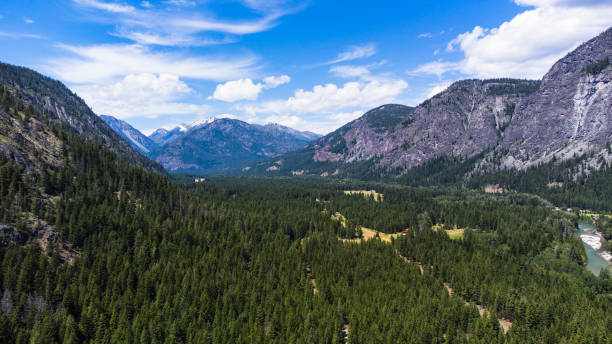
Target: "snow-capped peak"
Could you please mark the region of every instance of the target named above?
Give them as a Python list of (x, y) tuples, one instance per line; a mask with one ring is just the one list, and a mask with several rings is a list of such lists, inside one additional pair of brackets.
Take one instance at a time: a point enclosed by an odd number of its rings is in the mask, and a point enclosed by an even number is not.
[(209, 117), (211, 118), (207, 118), (195, 121), (189, 124), (185, 125), (186, 126), (186, 130), (202, 126), (213, 122), (218, 118), (214, 117)]

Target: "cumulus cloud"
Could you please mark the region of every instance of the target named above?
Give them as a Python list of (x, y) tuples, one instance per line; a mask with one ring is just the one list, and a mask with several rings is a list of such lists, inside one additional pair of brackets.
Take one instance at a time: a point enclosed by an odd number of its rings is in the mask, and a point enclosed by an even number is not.
[(234, 102), (240, 100), (256, 100), (263, 88), (263, 84), (259, 83), (255, 84), (251, 79), (247, 78), (248, 79), (242, 79), (226, 82), (226, 83), (217, 85), (212, 98), (227, 102)]
[(345, 51), (339, 53), (336, 59), (327, 62), (327, 64), (332, 64), (349, 61), (357, 59), (365, 58), (373, 56), (376, 52), (376, 48), (374, 44), (364, 44), (364, 45), (348, 47), (350, 48)]
[(275, 88), (284, 84), (290, 83), (291, 79), (288, 75), (282, 75), (277, 77), (275, 76), (270, 76), (263, 79), (265, 89), (266, 88)]
[(265, 117), (261, 120), (256, 119), (255, 121), (263, 124), (272, 123), (280, 124), (291, 128), (295, 128), (302, 127), (306, 124), (304, 120), (298, 116), (292, 115), (273, 115)]
[(169, 74), (156, 74), (144, 73), (142, 74), (131, 74), (126, 76), (118, 82), (104, 85), (86, 85), (74, 87), (77, 93), (92, 107), (93, 111), (99, 114), (106, 114), (115, 116), (119, 118), (125, 118), (141, 116), (152, 117), (164, 115), (205, 114), (209, 111), (208, 106), (179, 102), (180, 98), (193, 92), (178, 76)]
[(188, 78), (217, 81), (231, 79), (250, 74), (255, 61), (254, 57), (244, 57), (236, 59), (226, 58), (188, 57), (178, 54), (153, 52), (149, 48), (138, 45), (107, 45), (79, 46), (62, 45), (59, 46), (72, 55), (51, 60), (48, 64), (39, 68), (51, 74), (55, 75), (64, 81), (71, 83), (106, 83), (129, 74), (155, 73), (176, 75), (183, 78)]
[(388, 79), (380, 77), (367, 80), (363, 79), (346, 83), (340, 86), (332, 83), (314, 86), (311, 90), (297, 89), (289, 99), (279, 99), (256, 104), (240, 105), (234, 108), (250, 116), (250, 121), (259, 123), (276, 122), (301, 130), (307, 130), (323, 134), (330, 132), (359, 117), (368, 109), (381, 104), (392, 102), (409, 86), (404, 80)]
[(265, 103), (260, 107), (252, 110), (259, 112), (286, 113), (286, 112), (297, 113), (308, 113), (319, 112), (336, 113), (340, 110), (355, 107), (370, 107), (394, 100), (408, 85), (404, 80), (374, 80), (367, 82), (355, 81), (346, 83), (340, 87), (332, 83), (314, 86), (311, 91), (300, 89), (294, 92), (294, 95), (286, 100), (278, 100)]
[(290, 82), (290, 77), (286, 75), (282, 75), (280, 76), (270, 76), (263, 79), (263, 83), (254, 83), (252, 79), (246, 78), (225, 82), (227, 83), (217, 85), (214, 93), (211, 98), (227, 102), (234, 102), (240, 100), (256, 100), (263, 89), (271, 89)]
[(476, 26), (471, 31), (460, 34), (448, 44), (447, 50), (452, 51), (458, 49), (465, 55), (462, 60), (454, 62), (436, 61), (419, 67), (414, 71), (439, 75), (454, 70), (469, 75), (485, 78), (498, 77), (541, 78), (556, 61), (583, 42), (593, 37), (609, 27), (612, 16), (612, 5), (609, 1), (585, 0), (516, 0), (516, 4), (535, 7), (522, 12), (498, 27), (489, 29)]
[(34, 22), (35, 21), (27, 17), (24, 17), (24, 22), (27, 24), (33, 24)]

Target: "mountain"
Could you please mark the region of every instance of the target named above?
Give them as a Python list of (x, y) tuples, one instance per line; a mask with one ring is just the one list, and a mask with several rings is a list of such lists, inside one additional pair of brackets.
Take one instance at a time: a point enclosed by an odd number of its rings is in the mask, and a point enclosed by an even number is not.
[(94, 141), (106, 147), (126, 161), (130, 161), (150, 170), (163, 172), (162, 167), (141, 154), (117, 134), (87, 106), (85, 102), (61, 83), (26, 68), (0, 63), (0, 84), (3, 88), (3, 101), (7, 104), (1, 111), (2, 121), (0, 125), (0, 152), (13, 157), (27, 168), (41, 167), (43, 163), (57, 166), (61, 164), (62, 148), (62, 138), (57, 136), (54, 126), (58, 126), (87, 140)]
[(160, 128), (156, 130), (150, 135), (149, 134), (149, 139), (153, 141), (157, 145), (163, 145), (168, 142), (177, 137), (177, 136), (181, 136), (184, 132), (181, 127), (176, 127), (169, 130), (168, 129)]
[(216, 118), (212, 117), (193, 122), (188, 124), (181, 124), (171, 129), (160, 128), (153, 132), (149, 137), (153, 142), (160, 146), (162, 146), (174, 139), (185, 134), (188, 130), (202, 126), (213, 122)]
[[(612, 65), (612, 27), (605, 32), (585, 43), (554, 64), (550, 70), (542, 79), (541, 87), (531, 96), (517, 106), (516, 113), (500, 146), (504, 150), (508, 150), (502, 162), (506, 167), (519, 169), (549, 161), (555, 158), (563, 160), (578, 155), (582, 155), (591, 150), (600, 150), (612, 141)], [(605, 159), (610, 161), (609, 153)]]
[(126, 122), (115, 118), (111, 116), (104, 115), (100, 115), (100, 118), (106, 122), (114, 131), (122, 137), (141, 153), (147, 155), (151, 153), (155, 149), (157, 145), (153, 140), (146, 136)]
[(373, 109), (360, 118), (317, 140), (300, 150), (248, 165), (249, 173), (285, 175), (329, 175), (376, 178), (383, 176), (400, 176), (417, 167), (442, 159), (458, 164), (469, 160), (470, 165), (461, 169), (466, 176), (483, 171), (494, 171), (500, 168), (522, 170), (548, 162), (563, 161), (587, 154), (591, 156), (586, 163), (593, 169), (601, 168), (612, 160), (608, 147), (612, 141), (612, 66), (612, 28), (580, 46), (556, 63), (541, 81), (508, 79), (466, 80), (456, 82), (443, 91), (414, 108), (401, 105), (389, 104)]
[(259, 125), (247, 123), (239, 120), (226, 118), (213, 118), (177, 127), (171, 130), (159, 130), (153, 133), (150, 138), (161, 145), (151, 156), (168, 170), (174, 172), (204, 172), (215, 173), (229, 170), (248, 161), (261, 159), (301, 148), (319, 135), (308, 132), (302, 132), (276, 124)]

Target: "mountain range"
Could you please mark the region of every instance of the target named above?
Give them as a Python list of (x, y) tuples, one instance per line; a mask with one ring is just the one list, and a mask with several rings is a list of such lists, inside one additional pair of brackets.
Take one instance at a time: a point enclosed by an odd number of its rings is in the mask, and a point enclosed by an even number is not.
[(248, 166), (245, 170), (253, 174), (280, 175), (311, 175), (379, 178), (383, 176), (400, 177), (412, 169), (438, 159), (447, 159), (461, 163), (470, 160), (470, 168), (465, 171), (466, 176), (505, 169), (521, 170), (587, 155), (583, 173), (606, 166), (612, 161), (611, 143), (612, 136), (612, 28), (576, 48), (556, 63), (541, 80), (492, 79), (488, 80), (463, 80), (454, 83), (445, 90), (415, 107), (391, 104), (381, 106), (297, 151), (277, 156)]
[(116, 132), (143, 154), (160, 163), (170, 172), (215, 173), (228, 172), (249, 162), (298, 149), (321, 136), (314, 133), (295, 130), (278, 124), (268, 124), (264, 125), (250, 124), (236, 119), (224, 118), (210, 118), (197, 121), (192, 123), (179, 125), (171, 129), (157, 129), (148, 137), (141, 133), (126, 122), (103, 114), (101, 118)]

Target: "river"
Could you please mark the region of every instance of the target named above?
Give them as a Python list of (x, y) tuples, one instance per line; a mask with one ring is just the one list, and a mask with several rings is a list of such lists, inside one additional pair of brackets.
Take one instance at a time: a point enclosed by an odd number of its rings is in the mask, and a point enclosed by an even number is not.
[[(609, 263), (600, 256), (598, 254), (596, 250), (592, 247), (583, 242), (586, 251), (587, 259), (587, 269), (597, 276), (599, 275), (602, 268), (610, 267), (610, 263)], [(587, 222), (578, 221), (579, 228), (576, 234), (579, 236), (582, 234), (591, 234), (595, 232), (595, 227)]]

